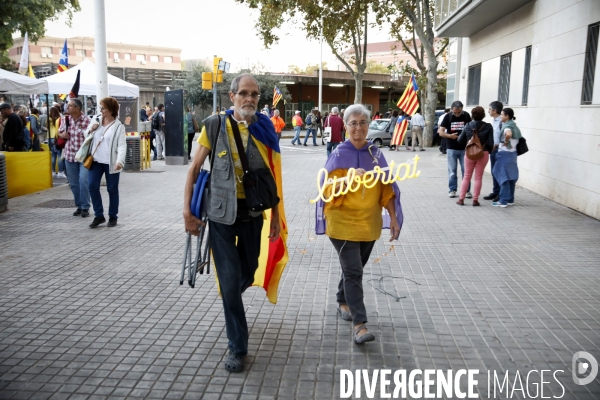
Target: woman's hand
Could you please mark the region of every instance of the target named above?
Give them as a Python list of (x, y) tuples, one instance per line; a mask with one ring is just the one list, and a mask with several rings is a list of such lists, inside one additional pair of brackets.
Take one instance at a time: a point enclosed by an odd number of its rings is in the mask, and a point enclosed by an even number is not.
[(359, 177), (363, 176), (366, 172), (363, 168), (359, 168), (355, 170), (356, 176), (360, 176)]
[(197, 218), (189, 211), (184, 211), (183, 216), (184, 217), (185, 231), (190, 233), (191, 235), (198, 236), (199, 234), (199, 228), (206, 225), (204, 222)]
[(121, 170), (123, 167), (123, 165), (119, 163), (116, 163), (114, 167), (114, 170), (117, 171)]
[(91, 127), (90, 132), (93, 132), (98, 128), (99, 124), (97, 123), (96, 123)]
[(390, 241), (391, 242), (398, 239), (401, 230), (398, 223), (396, 218), (392, 218), (390, 224), (390, 232), (391, 236)]

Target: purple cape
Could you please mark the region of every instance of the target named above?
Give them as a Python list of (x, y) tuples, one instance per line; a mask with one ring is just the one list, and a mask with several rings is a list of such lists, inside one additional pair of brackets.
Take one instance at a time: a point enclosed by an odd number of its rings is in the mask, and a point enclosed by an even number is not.
[[(361, 149), (356, 149), (350, 141), (346, 140), (333, 151), (325, 164), (325, 168), (329, 173), (337, 169), (362, 168), (368, 171), (372, 171), (376, 165), (384, 169), (388, 164), (381, 150), (375, 145), (369, 142)], [(317, 235), (325, 234), (326, 230), (326, 222), (324, 218), (324, 202), (320, 199), (316, 204), (316, 209), (315, 216), (316, 220), (315, 229)], [(392, 185), (395, 196), (395, 209), (397, 221), (401, 229), (404, 219), (400, 199), (400, 190), (396, 181)], [(383, 208), (383, 229), (389, 229), (390, 225), (390, 216), (387, 209)]]

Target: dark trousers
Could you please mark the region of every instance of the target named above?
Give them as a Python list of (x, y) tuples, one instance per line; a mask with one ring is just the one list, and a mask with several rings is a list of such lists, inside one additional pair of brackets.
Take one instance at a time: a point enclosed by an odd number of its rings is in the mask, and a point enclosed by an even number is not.
[(120, 176), (120, 173), (110, 174), (109, 169), (109, 165), (96, 162), (93, 163), (88, 173), (88, 186), (95, 217), (104, 217), (104, 212), (101, 194), (100, 191), (100, 184), (102, 176), (105, 175), (107, 189), (109, 196), (109, 218), (113, 218), (116, 219), (118, 215), (119, 199), (118, 185)]
[(154, 145), (154, 140), (156, 137), (155, 131), (153, 130), (151, 131), (150, 142), (151, 150), (154, 154), (153, 159), (156, 159), (157, 157), (157, 150), (155, 146)]
[(195, 135), (195, 131), (194, 133), (188, 133), (187, 137), (188, 149), (187, 147), (188, 155), (188, 159), (191, 159), (191, 155), (193, 140)]
[(367, 263), (374, 245), (375, 241), (365, 242), (359, 242), (347, 241), (330, 238), (330, 239), (338, 254), (342, 270), (342, 275), (338, 285), (337, 300), (338, 304), (347, 304), (351, 312), (354, 324), (356, 325), (367, 322), (366, 309), (364, 303), (364, 297), (362, 281), (364, 267)]
[(340, 143), (335, 142), (337, 143), (329, 142), (328, 140), (327, 145), (327, 157), (329, 157), (333, 151)]
[(254, 274), (258, 266), (258, 260), (260, 253), (260, 235), (263, 223), (263, 218), (261, 214), (257, 217), (237, 218), (233, 225), (227, 225), (211, 221), (209, 223), (209, 236), (223, 304), (227, 336), (229, 340), (229, 349), (237, 355), (246, 355), (248, 350), (248, 329), (242, 297), (242, 293), (254, 282)]
[[(497, 197), (499, 196), (500, 192), (500, 185), (492, 173), (493, 183), (493, 194)], [(491, 167), (491, 171), (493, 171), (494, 166), (496, 162), (496, 158), (498, 151), (496, 148), (490, 155)]]

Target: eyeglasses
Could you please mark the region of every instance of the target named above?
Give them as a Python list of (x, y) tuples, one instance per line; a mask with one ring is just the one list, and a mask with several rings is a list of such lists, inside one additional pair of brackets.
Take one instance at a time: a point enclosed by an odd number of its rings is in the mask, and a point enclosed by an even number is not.
[(361, 127), (365, 127), (370, 123), (366, 122), (368, 121), (362, 120), (359, 122), (353, 121), (348, 124), (347, 125), (353, 129), (357, 128), (360, 124)]
[(240, 96), (244, 98), (248, 98), (249, 97), (253, 99), (258, 99), (260, 98), (260, 94), (259, 92), (255, 92), (249, 93), (245, 91), (241, 91), (243, 92), (236, 92), (235, 94)]
[(100, 111), (108, 110), (106, 108), (102, 107), (101, 106)]

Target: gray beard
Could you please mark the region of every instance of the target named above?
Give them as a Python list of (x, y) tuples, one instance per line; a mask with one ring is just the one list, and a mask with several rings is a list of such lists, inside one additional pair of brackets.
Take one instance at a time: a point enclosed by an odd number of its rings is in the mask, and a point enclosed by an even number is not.
[(245, 107), (239, 107), (241, 108), (236, 108), (236, 112), (237, 111), (239, 115), (245, 118), (253, 116), (255, 114), (256, 110), (255, 108)]

